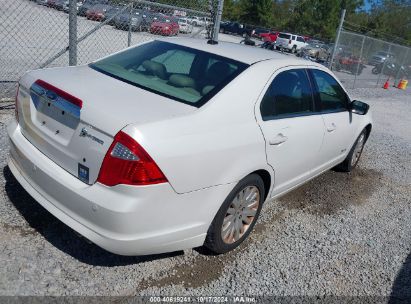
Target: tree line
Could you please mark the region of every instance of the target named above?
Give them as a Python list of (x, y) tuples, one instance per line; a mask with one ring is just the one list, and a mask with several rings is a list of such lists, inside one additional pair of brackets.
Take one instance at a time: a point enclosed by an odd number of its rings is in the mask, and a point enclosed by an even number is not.
[(380, 0), (368, 1), (366, 6), (365, 0), (224, 0), (223, 20), (238, 21), (251, 25), (265, 27), (275, 30), (288, 31), (332, 41), (335, 37), (342, 9), (346, 9), (346, 19), (345, 28), (375, 37), (397, 42), (403, 44), (411, 45), (411, 0)]
[[(288, 31), (332, 41), (335, 37), (342, 9), (346, 9), (346, 19), (345, 28), (371, 36), (411, 46), (411, 0), (224, 0), (223, 20), (232, 21), (237, 21), (251, 25), (282, 31)], [(218, 0), (150, 0), (153, 2), (208, 12), (210, 4), (216, 7)], [(134, 0), (110, 0), (114, 2), (128, 2)]]

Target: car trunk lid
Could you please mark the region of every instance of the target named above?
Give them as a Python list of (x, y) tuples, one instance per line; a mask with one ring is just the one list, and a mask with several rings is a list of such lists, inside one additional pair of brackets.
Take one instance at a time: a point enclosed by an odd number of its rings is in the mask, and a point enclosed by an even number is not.
[(116, 134), (127, 125), (153, 122), (190, 113), (197, 108), (180, 103), (125, 83), (93, 70), (86, 66), (33, 71), (27, 74), (21, 79), (18, 100), (20, 112), (19, 118), (22, 134), (38, 149), (61, 167), (87, 184), (93, 184), (97, 179), (102, 162)]

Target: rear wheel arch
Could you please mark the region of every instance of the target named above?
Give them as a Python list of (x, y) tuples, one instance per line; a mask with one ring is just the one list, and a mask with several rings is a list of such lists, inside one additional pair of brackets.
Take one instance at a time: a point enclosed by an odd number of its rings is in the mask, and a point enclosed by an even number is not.
[[(272, 175), (268, 170), (264, 169), (259, 169), (241, 177), (238, 182), (235, 183), (233, 188), (230, 191), (234, 190), (240, 182), (252, 175), (254, 174), (259, 176), (262, 179), (264, 188), (264, 198), (263, 203), (267, 198), (271, 188), (271, 184), (274, 179)], [(221, 201), (219, 207), (220, 208), (223, 203), (223, 201)], [(217, 214), (218, 210), (214, 212)]]
[(271, 187), (272, 179), (272, 177), (270, 173), (266, 170), (264, 169), (259, 169), (261, 170), (256, 170), (248, 175), (255, 174), (259, 175), (262, 180), (263, 180), (265, 193), (264, 194), (264, 202), (267, 198)]
[[(258, 218), (266, 196), (265, 184), (264, 180), (261, 176), (266, 176), (268, 172), (264, 170), (257, 170), (241, 179), (231, 191), (223, 202), (213, 219), (207, 231), (207, 234), (203, 245), (213, 252), (219, 254), (227, 252), (237, 247), (246, 239), (253, 228)], [(238, 198), (239, 193), (244, 193), (244, 191), (255, 191), (256, 195), (252, 196), (245, 195)], [(248, 213), (251, 209), (255, 211), (251, 214)], [(258, 194), (264, 193), (264, 198)], [(247, 200), (253, 200), (252, 204)], [(237, 233), (233, 233), (236, 229)], [(240, 223), (241, 227), (238, 226)]]

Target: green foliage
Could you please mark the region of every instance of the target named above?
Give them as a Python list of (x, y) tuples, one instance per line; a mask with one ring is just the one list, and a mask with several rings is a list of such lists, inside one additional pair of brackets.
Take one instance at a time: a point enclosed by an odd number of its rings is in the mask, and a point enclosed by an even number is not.
[(225, 0), (224, 3), (223, 16), (221, 17), (225, 20), (231, 20), (229, 21), (239, 20), (240, 12), (240, 8), (236, 1), (232, 0)]
[[(270, 28), (277, 30), (290, 31), (328, 40), (334, 39), (342, 8), (347, 9), (346, 16), (347, 23), (345, 28), (368, 34), (376, 37), (407, 44), (411, 44), (411, 5), (410, 0), (371, 0), (371, 9), (363, 10), (364, 0), (224, 0), (223, 20), (240, 21), (252, 25)], [(353, 23), (355, 27), (349, 26)]]
[(338, 25), (341, 6), (338, 0), (330, 0), (326, 1), (320, 0), (298, 0), (293, 13), (289, 21), (288, 26), (293, 32), (298, 32), (302, 34), (306, 34), (313, 36), (320, 37), (324, 39), (330, 39), (334, 36)]
[(240, 0), (238, 4), (240, 8), (240, 21), (251, 24), (269, 24), (272, 17), (272, 0)]
[[(383, 39), (405, 44), (411, 44), (411, 0), (366, 0), (371, 4), (371, 8), (367, 10), (362, 9), (365, 0), (224, 0), (223, 20), (238, 21), (252, 25), (283, 31), (289, 31), (327, 40), (334, 39), (342, 8), (347, 9), (345, 28)], [(188, 8), (200, 11), (207, 11), (209, 6), (209, 0), (152, 0), (154, 2)], [(124, 3), (132, 0), (113, 0), (111, 1)], [(217, 0), (212, 1), (217, 4)]]
[(411, 45), (411, 4), (409, 0), (383, 0), (373, 4), (369, 12), (361, 11), (347, 17), (348, 28), (379, 38), (403, 44)]

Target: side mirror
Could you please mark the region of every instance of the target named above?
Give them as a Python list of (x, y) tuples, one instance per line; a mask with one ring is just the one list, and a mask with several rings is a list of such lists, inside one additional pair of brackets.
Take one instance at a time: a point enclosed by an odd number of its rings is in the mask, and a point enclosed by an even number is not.
[(355, 100), (349, 104), (349, 109), (352, 113), (360, 115), (366, 115), (369, 109), (369, 105), (368, 104), (361, 101)]

